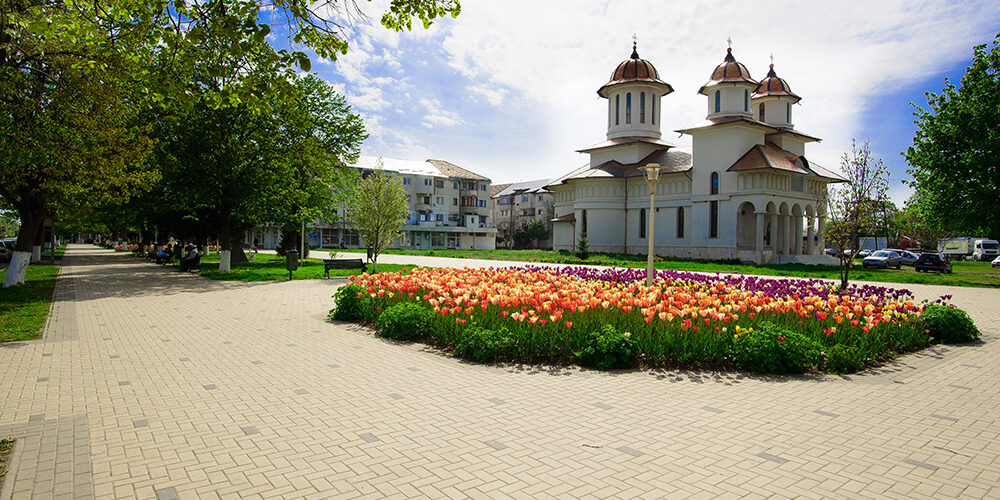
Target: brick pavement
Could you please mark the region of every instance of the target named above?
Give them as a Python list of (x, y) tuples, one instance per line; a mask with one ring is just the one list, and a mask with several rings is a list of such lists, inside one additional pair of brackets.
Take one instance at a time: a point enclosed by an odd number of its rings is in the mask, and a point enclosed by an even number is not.
[(43, 340), (0, 345), (0, 371), (7, 394), (0, 405), (0, 434), (19, 438), (0, 498), (98, 497), (103, 498), (556, 497), (977, 497), (1000, 497), (998, 351), (1000, 290), (911, 286), (920, 298), (950, 293), (971, 313), (986, 336), (983, 345), (931, 348), (864, 375), (796, 378), (756, 377), (733, 373), (666, 371), (599, 372), (572, 368), (467, 364), (420, 345), (388, 343), (355, 326), (325, 321), (336, 281), (248, 283), (213, 282), (89, 246), (70, 246), (58, 285), (52, 315)]

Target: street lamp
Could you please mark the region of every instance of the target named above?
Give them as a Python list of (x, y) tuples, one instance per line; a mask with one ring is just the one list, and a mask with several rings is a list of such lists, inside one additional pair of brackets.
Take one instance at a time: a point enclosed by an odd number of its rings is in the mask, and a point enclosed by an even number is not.
[(659, 175), (663, 167), (655, 163), (650, 163), (643, 167), (638, 168), (645, 173), (644, 178), (649, 186), (650, 194), (650, 206), (648, 226), (648, 244), (647, 263), (646, 286), (652, 286), (654, 278), (653, 264), (654, 218), (655, 211), (654, 206), (654, 201), (656, 186), (659, 181)]

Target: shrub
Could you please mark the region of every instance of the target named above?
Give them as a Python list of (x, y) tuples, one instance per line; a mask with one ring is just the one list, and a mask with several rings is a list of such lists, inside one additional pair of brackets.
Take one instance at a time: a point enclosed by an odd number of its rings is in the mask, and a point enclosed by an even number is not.
[(632, 366), (635, 352), (635, 344), (628, 333), (622, 333), (618, 331), (611, 325), (605, 325), (601, 330), (592, 332), (587, 335), (585, 347), (576, 354), (582, 366), (595, 367), (600, 370), (607, 370), (613, 368), (627, 368)]
[(826, 363), (826, 371), (833, 373), (853, 373), (861, 370), (865, 368), (865, 362), (857, 348), (855, 347), (842, 344), (837, 344), (830, 347), (827, 352)]
[(351, 283), (339, 288), (333, 296), (335, 303), (335, 308), (330, 311), (329, 316), (333, 320), (352, 321), (363, 318), (362, 309), (362, 298), (357, 294), (364, 293), (364, 288), (355, 283)]
[(972, 342), (980, 339), (980, 332), (966, 312), (953, 306), (947, 305), (928, 305), (921, 315), (920, 320), (926, 333), (932, 338), (943, 343), (950, 344)]
[(815, 366), (820, 359), (820, 347), (818, 343), (799, 333), (781, 329), (770, 323), (765, 322), (754, 328), (746, 329), (738, 328), (731, 350), (732, 359), (740, 367), (752, 372), (781, 374), (786, 373), (802, 373)]
[(587, 237), (586, 238), (586, 233), (581, 233), (578, 241), (575, 256), (581, 260), (586, 260), (590, 255)]
[(504, 328), (498, 331), (489, 330), (476, 325), (474, 325), (462, 332), (462, 336), (454, 350), (455, 356), (483, 363), (489, 363), (506, 358), (513, 344), (508, 330)]
[(407, 302), (393, 305), (381, 313), (375, 323), (375, 329), (380, 336), (400, 340), (406, 340), (425, 335), (429, 332), (433, 311), (414, 303)]

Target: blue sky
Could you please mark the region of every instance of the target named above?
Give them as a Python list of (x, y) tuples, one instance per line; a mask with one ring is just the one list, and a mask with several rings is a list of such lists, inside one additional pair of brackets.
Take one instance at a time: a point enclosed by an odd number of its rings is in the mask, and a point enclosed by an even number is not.
[(618, 63), (630, 55), (633, 34), (637, 35), (639, 52), (676, 91), (662, 100), (663, 139), (684, 146), (691, 139), (672, 132), (704, 119), (706, 104), (697, 91), (726, 53), (726, 38), (732, 37), (734, 54), (758, 80), (766, 74), (770, 55), (774, 55), (776, 70), (804, 100), (794, 109), (795, 128), (824, 140), (807, 148), (809, 160), (834, 169), (853, 137), (870, 140), (874, 151), (890, 166), (893, 198), (900, 204), (909, 193), (900, 183), (907, 167), (899, 154), (911, 143), (914, 127), (910, 101), (925, 105), (924, 90), (940, 91), (947, 75), (957, 82), (971, 58), (973, 45), (990, 42), (1000, 29), (1000, 11), (994, 2), (901, 1), (813, 3), (772, 1), (764, 8), (759, 4), (718, 0), (693, 2), (618, 0), (611, 2), (466, 0), (459, 18), (438, 20), (430, 29), (395, 34), (377, 23), (386, 0), (361, 4), (371, 21), (357, 21), (349, 28), (350, 52), (335, 61), (315, 60), (312, 69), (346, 95), (353, 108), (363, 116), (370, 136), (363, 146), (363, 154), (418, 160), (430, 158), (447, 160), (491, 178), (496, 183), (558, 177), (588, 161), (575, 150), (603, 140), (606, 132), (606, 102), (595, 94)]

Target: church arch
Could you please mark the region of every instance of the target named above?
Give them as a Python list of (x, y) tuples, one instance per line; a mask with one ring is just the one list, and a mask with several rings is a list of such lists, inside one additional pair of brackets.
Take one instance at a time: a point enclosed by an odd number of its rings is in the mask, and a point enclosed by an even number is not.
[(739, 250), (752, 250), (756, 248), (755, 240), (757, 219), (754, 204), (748, 201), (741, 204), (737, 213), (737, 245)]

